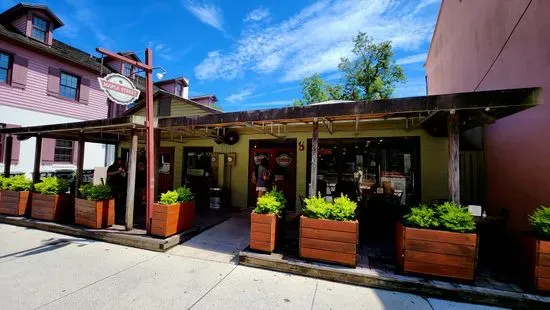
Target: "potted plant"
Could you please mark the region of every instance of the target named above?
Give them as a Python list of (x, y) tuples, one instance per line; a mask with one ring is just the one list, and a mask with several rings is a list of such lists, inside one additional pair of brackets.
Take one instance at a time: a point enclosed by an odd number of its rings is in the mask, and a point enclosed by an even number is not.
[(31, 204), (31, 197), (30, 192), (32, 188), (32, 181), (26, 178), (25, 175), (19, 175), (9, 178), (0, 179), (2, 191), (0, 194), (0, 213), (18, 216), (29, 215)]
[(32, 198), (31, 217), (37, 219), (52, 221), (70, 221), (72, 212), (71, 213), (72, 200), (70, 195), (66, 194), (69, 186), (68, 181), (55, 177), (46, 177), (41, 179), (41, 182), (34, 185), (35, 192), (32, 193)]
[(335, 199), (333, 203), (327, 202), (324, 198), (320, 196), (314, 197), (304, 199), (305, 203), (304, 214), (300, 219), (299, 253), (302, 258), (310, 259), (356, 267), (357, 263), (358, 223), (355, 212), (357, 204), (344, 195)]
[(397, 223), (396, 232), (396, 262), (398, 271), (414, 273), (474, 281), (477, 264), (478, 252), (478, 236), (475, 232), (475, 224), (472, 214), (465, 208), (450, 202), (446, 202), (434, 208), (424, 205), (412, 208), (409, 214), (405, 215), (403, 221)]
[(75, 201), (75, 223), (92, 228), (105, 228), (114, 225), (114, 200), (112, 197), (111, 188), (107, 185), (96, 185), (88, 184), (80, 187), (79, 190), (84, 199), (76, 198)]
[(530, 286), (540, 291), (550, 291), (550, 207), (541, 206), (541, 207), (533, 212), (529, 217), (529, 221), (532, 227), (533, 232), (524, 236), (524, 241), (526, 261), (523, 265), (528, 269), (527, 274)]
[(153, 213), (151, 221), (151, 234), (157, 236), (164, 237), (168, 237), (192, 228), (195, 220), (196, 213), (194, 201), (194, 197), (190, 189), (184, 186), (179, 188), (174, 191), (169, 191), (165, 193), (161, 194), (161, 200), (153, 205)]
[(285, 206), (286, 200), (282, 192), (278, 191), (276, 188), (271, 191), (266, 193), (257, 199), (257, 205), (251, 214), (250, 247), (253, 250), (268, 252), (272, 252), (276, 246), (276, 242), (278, 229), (278, 223), (279, 217)]

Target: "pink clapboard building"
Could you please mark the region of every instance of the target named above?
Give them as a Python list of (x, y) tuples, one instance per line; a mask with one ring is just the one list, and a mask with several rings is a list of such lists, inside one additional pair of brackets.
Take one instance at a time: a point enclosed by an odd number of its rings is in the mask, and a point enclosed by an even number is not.
[[(63, 22), (45, 5), (20, 3), (0, 14), (0, 126), (6, 127), (40, 125), (73, 122), (121, 116), (127, 110), (127, 106), (112, 104), (99, 86), (97, 78), (114, 72), (130, 77), (143, 94), (144, 80), (134, 67), (116, 60), (107, 58), (102, 59), (56, 39), (56, 30), (63, 26)], [(62, 140), (44, 139), (42, 146), (41, 172), (45, 172), (66, 169), (74, 170), (76, 162), (76, 143)], [(33, 169), (35, 143), (33, 138), (24, 141), (14, 140), (12, 150), (11, 173), (30, 173)], [(87, 143), (83, 169), (91, 169), (108, 165), (114, 160), (114, 146)], [(188, 99), (189, 89), (189, 80), (183, 77), (160, 81), (155, 84), (155, 91), (164, 91)], [(196, 103), (211, 106), (218, 100), (214, 95), (196, 97)], [(6, 137), (0, 137), (0, 169), (3, 169), (3, 144)], [(134, 52), (119, 52), (119, 54), (141, 61)]]
[(477, 1), (443, 0), (426, 63), (428, 94), (437, 94), (528, 87), (543, 87), (543, 95), (539, 106), (499, 120), (488, 126), (485, 137), (486, 145), (487, 196), (486, 201), (489, 214), (508, 214), (507, 228), (514, 232), (528, 229), (528, 214), (541, 205), (550, 203), (550, 104), (542, 102), (542, 98), (550, 98), (550, 0), (489, 0)]

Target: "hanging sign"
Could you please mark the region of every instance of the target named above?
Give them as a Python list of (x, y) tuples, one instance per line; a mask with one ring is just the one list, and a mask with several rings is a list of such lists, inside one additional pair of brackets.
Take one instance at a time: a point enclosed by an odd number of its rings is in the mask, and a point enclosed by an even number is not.
[(111, 73), (104, 78), (98, 77), (98, 81), (101, 89), (105, 92), (110, 100), (118, 104), (123, 105), (127, 105), (132, 103), (139, 98), (140, 91), (136, 88), (132, 81), (126, 77), (120, 74), (115, 73)]

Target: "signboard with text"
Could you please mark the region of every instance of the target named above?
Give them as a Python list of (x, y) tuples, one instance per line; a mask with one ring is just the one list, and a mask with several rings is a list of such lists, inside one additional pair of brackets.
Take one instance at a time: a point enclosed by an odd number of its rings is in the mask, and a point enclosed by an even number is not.
[(135, 86), (131, 80), (124, 76), (116, 73), (112, 73), (104, 77), (105, 78), (98, 77), (98, 81), (101, 89), (105, 92), (110, 100), (118, 104), (123, 105), (127, 105), (132, 103), (139, 98), (140, 92)]

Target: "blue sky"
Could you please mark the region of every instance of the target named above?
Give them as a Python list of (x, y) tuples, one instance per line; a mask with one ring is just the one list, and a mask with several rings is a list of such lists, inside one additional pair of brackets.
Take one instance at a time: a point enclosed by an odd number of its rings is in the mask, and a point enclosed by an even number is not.
[[(361, 30), (378, 41), (392, 40), (396, 60), (404, 67), (408, 82), (397, 86), (394, 97), (421, 95), (425, 93), (424, 72), (423, 68), (441, 0), (320, 0), (242, 0), (238, 1), (220, 0), (168, 0), (156, 1), (134, 0), (45, 0), (31, 2), (47, 4), (64, 22), (65, 26), (56, 30), (55, 38), (96, 55), (95, 48), (99, 46), (116, 51), (135, 50), (143, 59), (143, 49), (148, 46), (154, 50), (154, 65), (166, 67), (169, 77), (185, 76), (190, 79), (190, 96), (215, 93), (224, 111), (273, 108), (290, 105), (293, 100), (301, 97), (299, 83), (305, 77), (317, 72), (330, 83), (337, 83), (340, 77), (337, 70), (340, 57), (350, 56), (353, 37)], [(18, 1), (0, 0), (3, 10), (13, 5)]]

